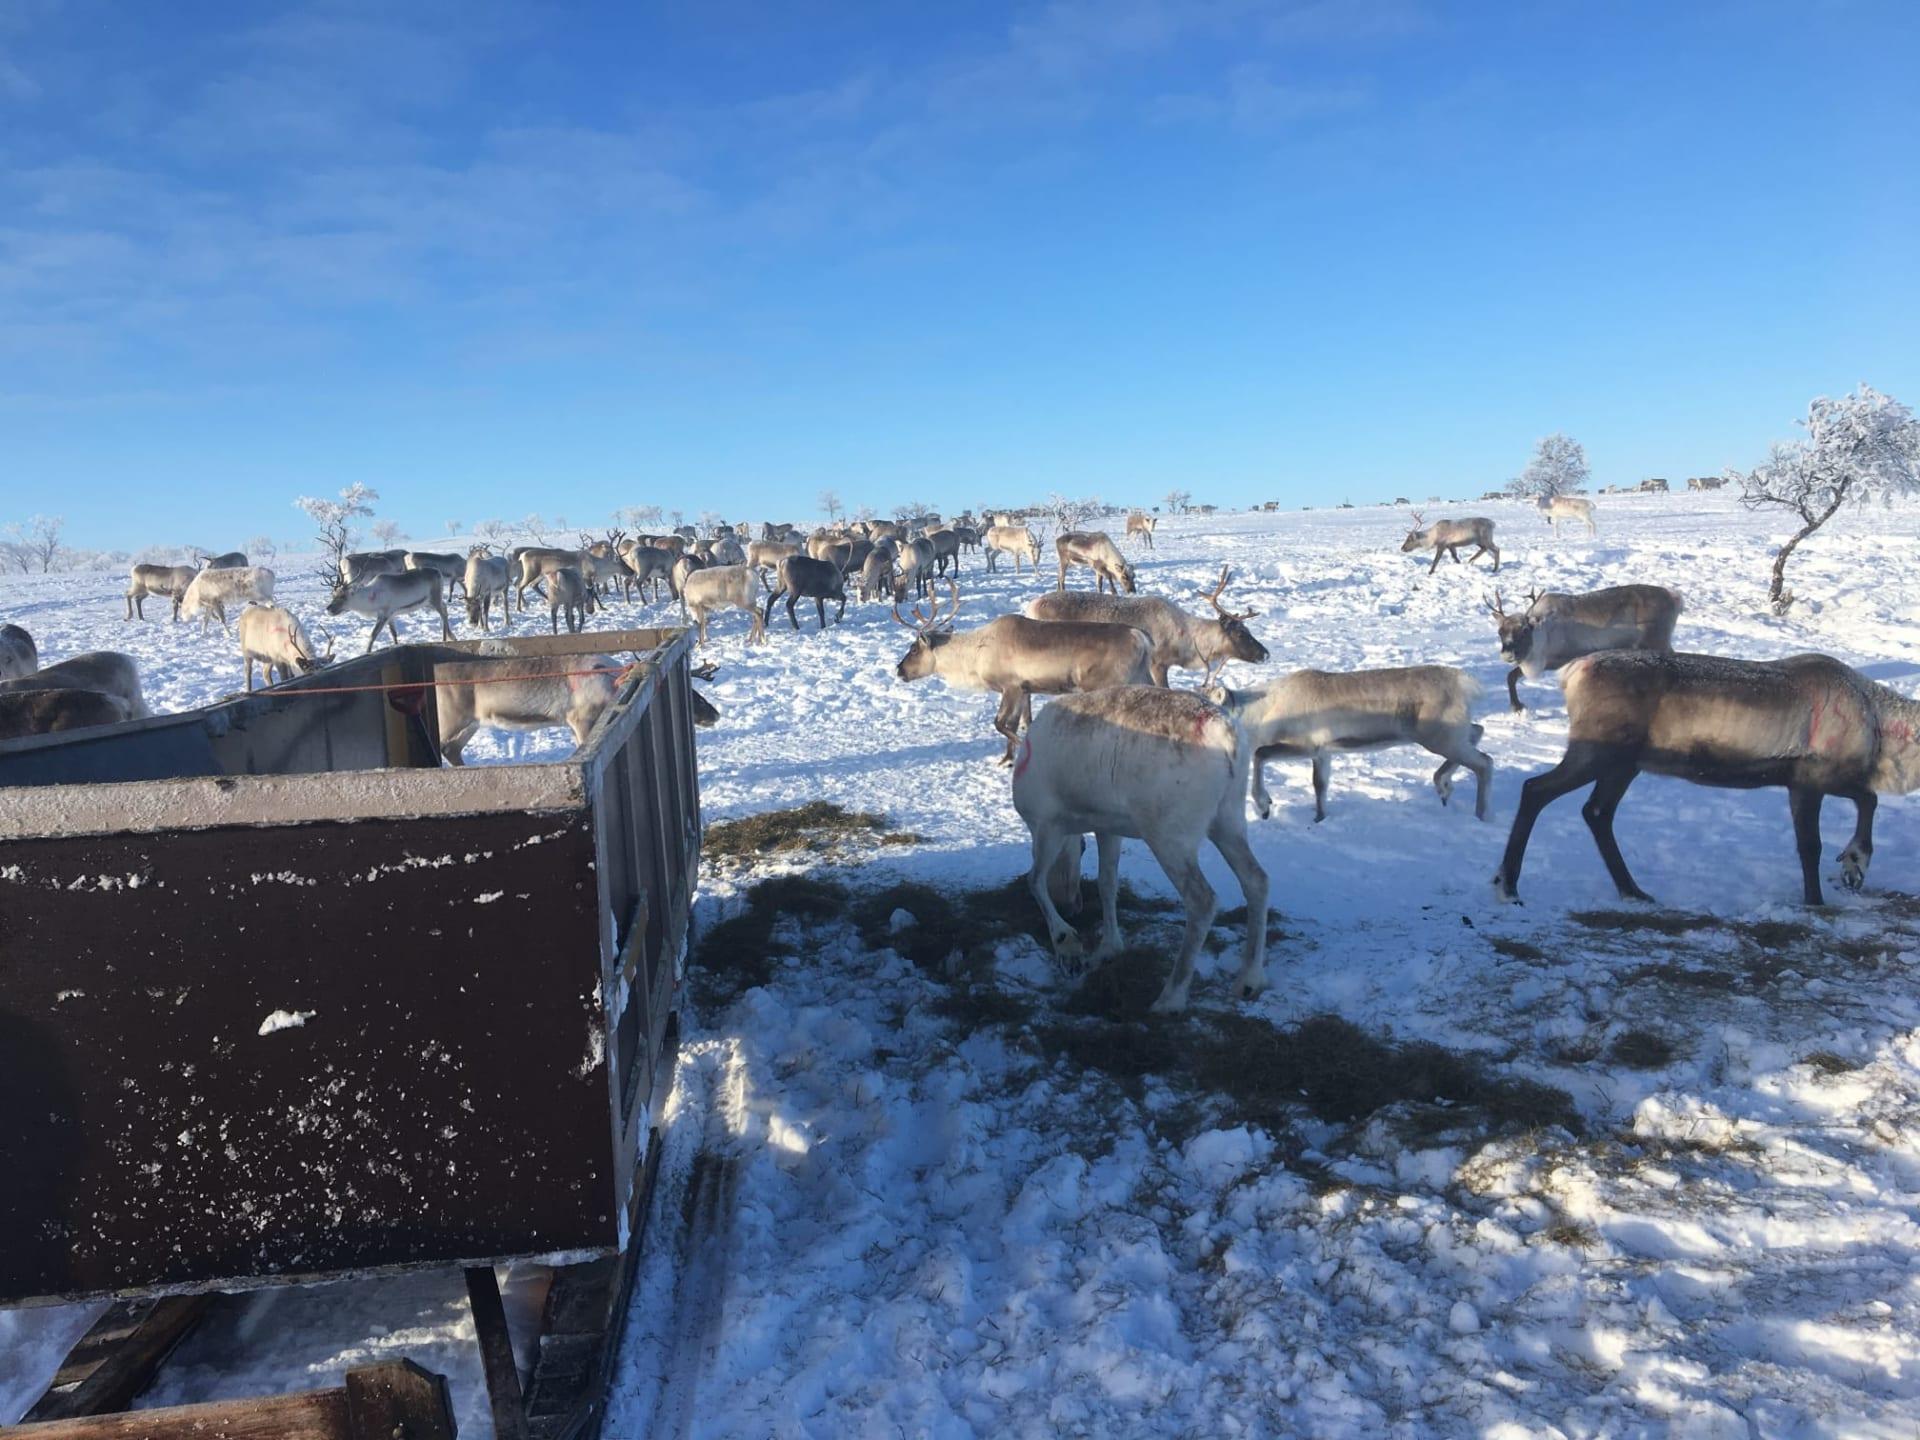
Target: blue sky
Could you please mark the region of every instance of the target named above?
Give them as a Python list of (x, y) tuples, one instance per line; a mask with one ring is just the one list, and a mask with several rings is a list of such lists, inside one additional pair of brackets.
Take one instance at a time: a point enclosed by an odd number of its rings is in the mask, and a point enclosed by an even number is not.
[(1919, 7), (1907, 2), (1422, 4), (1419, 0), (1064, 0), (1035, 4), (618, 4), (0, 0), (0, 518), (64, 512), (74, 543), (119, 547), (303, 533), (291, 499), (364, 480), (412, 531), (534, 511), (598, 523), (617, 505), (801, 518), (827, 486), (854, 505), (1015, 503), (1053, 491), (1148, 503), (1175, 487), (1224, 504), (1478, 492), (1517, 472), (1538, 435), (1564, 429), (1584, 442), (1601, 484), (1755, 462), (1815, 395), (1866, 382), (1920, 403)]

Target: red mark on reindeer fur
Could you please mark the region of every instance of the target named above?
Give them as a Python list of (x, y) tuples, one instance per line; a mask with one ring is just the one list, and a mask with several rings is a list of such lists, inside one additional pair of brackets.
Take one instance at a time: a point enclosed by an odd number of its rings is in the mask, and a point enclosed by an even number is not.
[(1019, 741), (1013, 773), (1013, 777), (1017, 779), (1024, 774), (1029, 765), (1031, 759), (1032, 749), (1030, 740), (1024, 737)]

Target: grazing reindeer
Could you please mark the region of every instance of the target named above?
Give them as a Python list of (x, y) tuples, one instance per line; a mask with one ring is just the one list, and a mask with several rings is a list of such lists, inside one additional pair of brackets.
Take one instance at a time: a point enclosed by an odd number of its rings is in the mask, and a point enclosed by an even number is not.
[(1409, 533), (1401, 548), (1403, 554), (1431, 548), (1435, 554), (1428, 574), (1434, 573), (1443, 554), (1449, 555), (1459, 564), (1458, 547), (1471, 543), (1478, 547), (1466, 563), (1471, 564), (1483, 553), (1492, 553), (1494, 574), (1500, 569), (1500, 552), (1493, 542), (1494, 522), (1482, 516), (1462, 520), (1442, 520), (1423, 527), (1423, 516), (1415, 511), (1411, 517), (1416, 528)]
[(1594, 785), (1582, 813), (1622, 899), (1649, 900), (1633, 880), (1613, 835), (1613, 816), (1629, 785), (1643, 771), (1723, 788), (1786, 787), (1801, 868), (1805, 904), (1821, 905), (1819, 812), (1828, 794), (1850, 799), (1858, 811), (1854, 836), (1838, 857), (1847, 889), (1862, 887), (1872, 856), (1872, 821), (1880, 793), (1906, 794), (1920, 787), (1920, 704), (1825, 655), (1805, 654), (1767, 663), (1684, 653), (1632, 650), (1595, 653), (1570, 663), (1561, 671), (1569, 717), (1568, 749), (1557, 767), (1527, 780), (1494, 886), (1501, 899), (1513, 900), (1531, 830), (1542, 808), (1574, 789)]
[(893, 594), (895, 587), (893, 560), (895, 552), (891, 545), (877, 545), (872, 547), (861, 569), (858, 594), (863, 603)]
[(1129, 514), (1126, 524), (1126, 536), (1130, 538), (1138, 534), (1146, 547), (1151, 550), (1155, 548), (1154, 535), (1157, 525), (1158, 516), (1150, 516), (1141, 512), (1136, 511)]
[(928, 595), (934, 576), (934, 554), (931, 542), (923, 538), (902, 538), (898, 541), (894, 563), (896, 600), (904, 599), (908, 585), (912, 586), (918, 598)]
[(102, 693), (120, 701), (133, 719), (145, 718), (150, 714), (142, 693), (137, 662), (131, 656), (118, 652), (94, 651), (84, 653), (42, 668), (29, 675), (0, 682), (0, 693), (15, 694), (44, 691), (78, 690)]
[(1581, 497), (1566, 495), (1536, 497), (1535, 504), (1558, 538), (1562, 522), (1570, 520), (1584, 522), (1590, 536), (1598, 533), (1594, 518), (1594, 506), (1592, 501)]
[(29, 631), (15, 624), (0, 625), (0, 680), (23, 678), (36, 672), (39, 667), (37, 647)]
[(1037, 571), (1041, 550), (1040, 541), (1028, 526), (1003, 523), (989, 527), (984, 538), (987, 570), (994, 571), (999, 556), (1004, 554), (1013, 557), (1017, 576), (1024, 558)]
[(1119, 953), (1123, 945), (1117, 914), (1118, 869), (1123, 837), (1142, 838), (1184, 902), (1185, 932), (1172, 972), (1151, 1009), (1157, 1013), (1179, 1012), (1186, 1006), (1196, 956), (1211, 927), (1217, 900), (1198, 863), (1201, 841), (1211, 841), (1238, 880), (1246, 898), (1247, 930), (1235, 994), (1247, 998), (1266, 989), (1265, 952), (1269, 882), (1247, 843), (1245, 800), (1250, 753), (1246, 736), (1228, 715), (1197, 693), (1149, 687), (1125, 686), (1059, 698), (1034, 717), (1011, 780), (1013, 804), (1030, 831), (1033, 852), (1028, 886), (1044, 915), (1057, 959), (1064, 968), (1079, 968), (1082, 943), (1057, 910), (1049, 890), (1062, 853), (1089, 831), (1097, 838), (1102, 926), (1093, 964)]
[(225, 630), (229, 628), (227, 610), (229, 606), (238, 607), (249, 601), (269, 602), (273, 599), (276, 577), (272, 570), (259, 567), (209, 568), (198, 571), (180, 598), (179, 613), (186, 618), (201, 616), (203, 634), (210, 619), (218, 619)]
[(0, 741), (24, 738), (30, 736), (120, 723), (135, 718), (124, 701), (113, 695), (86, 689), (52, 689), (0, 695)]
[[(502, 658), (440, 664), (434, 667), (440, 751), (450, 765), (462, 766), (464, 747), (482, 725), (514, 730), (534, 730), (565, 725), (572, 730), (576, 746), (583, 745), (595, 724), (615, 699), (623, 671), (617, 661), (605, 655), (566, 657), (562, 664), (553, 657)], [(556, 676), (555, 670), (575, 670), (589, 673)]]
[(246, 671), (246, 689), (250, 694), (254, 688), (254, 667), (257, 662), (261, 665), (268, 685), (310, 672), (329, 662), (332, 657), (331, 644), (326, 657), (316, 655), (312, 641), (297, 617), (278, 605), (250, 605), (240, 615), (237, 624), (238, 640)]
[(376, 575), (362, 581), (336, 586), (327, 606), (328, 614), (352, 613), (373, 618), (374, 623), (364, 653), (370, 653), (382, 629), (387, 629), (395, 644), (400, 643), (393, 621), (394, 615), (418, 608), (431, 607), (442, 620), (443, 639), (453, 639), (444, 598), (442, 578), (437, 570), (416, 571)]
[(1684, 604), (1679, 592), (1664, 587), (1635, 584), (1576, 594), (1563, 592), (1531, 593), (1526, 611), (1512, 616), (1504, 610), (1497, 590), (1488, 605), (1498, 624), (1501, 656), (1511, 667), (1506, 678), (1512, 712), (1525, 713), (1516, 688), (1521, 675), (1534, 680), (1583, 656), (1612, 649), (1672, 650), (1672, 634)]
[(1059, 569), (1058, 590), (1066, 590), (1066, 575), (1069, 567), (1085, 565), (1096, 574), (1096, 591), (1110, 587), (1116, 595), (1123, 589), (1129, 596), (1135, 592), (1135, 577), (1131, 567), (1105, 532), (1066, 532), (1055, 538)]
[(511, 626), (512, 566), (507, 558), (492, 556), (485, 546), (476, 546), (469, 552), (463, 576), (468, 623), (485, 631), (490, 630), (489, 619), (494, 600), (498, 599), (505, 626)]
[(136, 562), (131, 568), (126, 593), (126, 619), (144, 618), (144, 599), (153, 596), (170, 599), (172, 608), (172, 619), (177, 622), (180, 618), (181, 606), (189, 586), (200, 572), (193, 566), (169, 566)]
[(1015, 615), (1003, 615), (964, 635), (955, 635), (950, 628), (960, 602), (955, 582), (949, 581), (950, 605), (943, 616), (936, 600), (929, 615), (914, 607), (915, 622), (904, 619), (895, 603), (894, 619), (916, 632), (914, 644), (898, 664), (897, 675), (908, 682), (936, 674), (958, 688), (998, 692), (1001, 702), (993, 727), (1008, 741), (1002, 763), (1011, 763), (1021, 714), (1030, 709), (1031, 694), (1060, 694), (1150, 682), (1151, 645), (1145, 634), (1129, 626), (1078, 621), (1042, 622)]
[(595, 587), (578, 570), (571, 567), (562, 567), (549, 573), (547, 579), (551, 633), (556, 634), (563, 613), (570, 633), (579, 633), (584, 627), (585, 617), (596, 612), (599, 607)]
[(644, 544), (636, 544), (622, 556), (628, 572), (622, 585), (632, 587), (629, 593), (638, 592), (643, 602), (647, 600), (647, 588), (650, 583), (653, 588), (653, 599), (658, 601), (663, 586), (671, 594), (672, 574), (675, 557), (668, 551)]
[(783, 559), (779, 564), (778, 583), (767, 596), (762, 624), (770, 617), (775, 604), (784, 597), (790, 622), (797, 632), (800, 628), (796, 613), (797, 602), (807, 598), (815, 598), (821, 631), (826, 628), (825, 599), (834, 599), (839, 603), (834, 623), (843, 621), (847, 602), (844, 585), (844, 572), (831, 560), (819, 560), (796, 554)]
[(1172, 667), (1204, 670), (1207, 680), (1230, 659), (1260, 664), (1270, 658), (1267, 650), (1243, 623), (1258, 612), (1229, 612), (1219, 602), (1231, 572), (1223, 566), (1218, 584), (1205, 596), (1216, 610), (1216, 619), (1202, 620), (1159, 598), (1062, 591), (1044, 593), (1026, 604), (1025, 613), (1031, 618), (1044, 621), (1094, 621), (1130, 625), (1146, 633), (1152, 644), (1152, 683), (1165, 687)]
[(1483, 728), (1471, 721), (1470, 706), (1480, 687), (1463, 671), (1442, 665), (1339, 673), (1303, 669), (1254, 689), (1238, 691), (1215, 685), (1204, 692), (1241, 722), (1253, 747), (1252, 796), (1259, 817), (1268, 818), (1272, 803), (1264, 781), (1264, 763), (1274, 757), (1305, 756), (1311, 759), (1316, 823), (1324, 819), (1332, 753), (1416, 744), (1443, 758), (1432, 780), (1443, 805), (1450, 800), (1453, 770), (1464, 765), (1476, 775), (1476, 818), (1489, 818), (1492, 777), (1492, 759), (1477, 748)]
[(741, 609), (748, 613), (750, 620), (748, 644), (765, 640), (765, 623), (757, 603), (759, 593), (752, 569), (742, 564), (710, 567), (688, 576), (682, 588), (682, 599), (698, 629), (699, 643), (706, 644), (709, 616), (715, 611), (728, 608)]

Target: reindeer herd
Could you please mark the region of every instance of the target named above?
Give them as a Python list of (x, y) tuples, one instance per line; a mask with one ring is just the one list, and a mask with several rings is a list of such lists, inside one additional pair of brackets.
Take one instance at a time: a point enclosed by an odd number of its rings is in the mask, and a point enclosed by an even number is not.
[[(843, 620), (849, 600), (886, 603), (913, 639), (894, 670), (905, 683), (938, 676), (956, 689), (994, 693), (1014, 805), (1032, 834), (1030, 886), (1063, 967), (1087, 960), (1061, 909), (1077, 910), (1083, 837), (1096, 838), (1101, 925), (1093, 962), (1122, 946), (1114, 900), (1120, 839), (1143, 839), (1184, 901), (1186, 936), (1155, 1009), (1180, 1010), (1216, 903), (1197, 861), (1203, 843), (1217, 848), (1247, 894), (1249, 919), (1238, 992), (1263, 989), (1267, 878), (1247, 843), (1247, 803), (1264, 820), (1273, 809), (1263, 770), (1275, 758), (1309, 761), (1316, 821), (1324, 820), (1334, 754), (1415, 745), (1440, 759), (1431, 781), (1444, 805), (1460, 768), (1474, 774), (1476, 817), (1490, 818), (1493, 765), (1471, 711), (1480, 687), (1466, 671), (1440, 664), (1341, 672), (1301, 669), (1244, 690), (1217, 683), (1227, 663), (1266, 664), (1271, 655), (1247, 624), (1257, 613), (1228, 608), (1225, 566), (1196, 614), (1164, 596), (1141, 594), (1135, 568), (1105, 532), (1071, 529), (1054, 536), (1055, 587), (969, 630), (956, 630), (963, 555), (983, 550), (986, 570), (1037, 568), (1046, 540), (1025, 517), (1000, 514), (990, 526), (926, 516), (802, 532), (789, 525), (630, 537), (617, 530), (570, 547), (472, 548), (465, 555), (392, 550), (340, 556), (326, 611), (369, 619), (368, 651), (401, 613), (429, 611), (450, 640), (449, 597), (458, 589), (469, 626), (486, 632), (541, 597), (554, 633), (617, 601), (675, 598), (704, 646), (717, 617), (744, 611), (748, 643), (764, 643), (777, 604), (798, 631), (800, 605), (812, 600), (820, 631)], [(1613, 813), (1643, 770), (1711, 786), (1787, 788), (1806, 903), (1821, 904), (1818, 818), (1827, 795), (1854, 802), (1857, 831), (1838, 859), (1844, 885), (1865, 883), (1877, 795), (1920, 789), (1920, 705), (1824, 655), (1759, 662), (1673, 651), (1682, 596), (1665, 586), (1634, 583), (1586, 593), (1538, 592), (1512, 612), (1496, 590), (1488, 601), (1512, 710), (1523, 713), (1518, 681), (1561, 673), (1570, 734), (1562, 762), (1526, 782), (1494, 884), (1500, 898), (1514, 899), (1531, 831), (1542, 809), (1571, 790), (1593, 786), (1581, 814), (1622, 897), (1644, 900), (1613, 837)], [(126, 592), (126, 619), (144, 618), (145, 599), (168, 600), (174, 618), (236, 624), (248, 690), (257, 664), (270, 684), (328, 663), (298, 619), (273, 601), (274, 575), (236, 552), (194, 567), (134, 565)], [(131, 657), (98, 651), (42, 668), (30, 634), (14, 624), (0, 628), (0, 738), (141, 719), (147, 712)], [(512, 671), (540, 661), (474, 660), (493, 683), (449, 688), (442, 700), (442, 756), (455, 765), (479, 725), (569, 726), (579, 740), (611, 698), (614, 681), (579, 688)], [(1484, 553), (1500, 568), (1493, 521), (1479, 516), (1427, 524), (1419, 514), (1400, 549), (1471, 565)], [(1545, 523), (1594, 522), (1590, 502), (1542, 502)], [(1125, 536), (1152, 551), (1155, 517), (1133, 515)], [(1174, 670), (1199, 672), (1197, 689), (1170, 689)], [(1092, 571), (1092, 589), (1069, 589), (1074, 571)], [(1033, 696), (1057, 697), (1035, 714)]]

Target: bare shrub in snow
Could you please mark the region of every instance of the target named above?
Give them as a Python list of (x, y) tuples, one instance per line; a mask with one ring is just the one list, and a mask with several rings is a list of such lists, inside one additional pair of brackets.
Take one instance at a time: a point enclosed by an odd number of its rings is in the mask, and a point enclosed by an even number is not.
[(328, 586), (336, 584), (342, 574), (341, 558), (352, 549), (358, 537), (352, 522), (373, 515), (373, 503), (379, 499), (378, 492), (363, 483), (355, 482), (341, 490), (337, 499), (302, 496), (293, 503), (319, 526), (317, 540), (325, 563), (315, 571)]
[(1810, 403), (1801, 440), (1773, 444), (1767, 461), (1747, 473), (1729, 470), (1726, 478), (1740, 487), (1742, 504), (1751, 510), (1783, 508), (1799, 518), (1802, 526), (1777, 550), (1771, 570), (1769, 600), (1776, 614), (1785, 615), (1796, 597), (1783, 586), (1786, 563), (1796, 548), (1848, 503), (1912, 494), (1920, 488), (1920, 425), (1905, 405), (1863, 383), (1855, 392), (1836, 399), (1821, 396)]
[(1525, 470), (1507, 485), (1508, 492), (1520, 498), (1548, 498), (1579, 493), (1587, 488), (1592, 476), (1583, 447), (1568, 435), (1557, 432), (1539, 440)]

